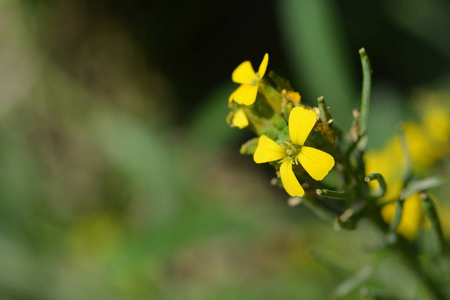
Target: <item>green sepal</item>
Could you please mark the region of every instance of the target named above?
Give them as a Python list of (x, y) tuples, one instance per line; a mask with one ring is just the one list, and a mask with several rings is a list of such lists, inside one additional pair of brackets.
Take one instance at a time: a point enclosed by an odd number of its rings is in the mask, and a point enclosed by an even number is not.
[(282, 96), (277, 90), (270, 85), (267, 81), (263, 80), (259, 85), (259, 89), (258, 92), (262, 95), (263, 95), (266, 102), (272, 109), (275, 113), (280, 114), (281, 114), (282, 110), (283, 97)]
[(274, 115), (272, 119), (271, 120), (274, 127), (281, 131), (286, 129), (288, 126), (288, 125), (285, 119), (279, 115)]
[(256, 137), (249, 140), (242, 145), (240, 149), (240, 154), (245, 155), (253, 155), (257, 147), (259, 139), (259, 137)]
[(234, 115), (234, 111), (230, 111), (226, 118), (226, 121), (229, 126), (232, 127), (232, 119)]

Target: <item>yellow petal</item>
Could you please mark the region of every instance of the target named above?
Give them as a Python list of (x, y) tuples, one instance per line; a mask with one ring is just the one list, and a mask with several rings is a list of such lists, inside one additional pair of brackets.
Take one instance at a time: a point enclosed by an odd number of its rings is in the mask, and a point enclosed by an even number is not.
[[(419, 228), (422, 222), (424, 213), (423, 214), (422, 202), (420, 198), (419, 194), (415, 194), (408, 198), (404, 201), (402, 217), (399, 225), (397, 229), (398, 233), (410, 240), (415, 240), (418, 234)], [(393, 220), (395, 215), (396, 207), (397, 203), (390, 203), (383, 206), (381, 213), (384, 220), (390, 224)]]
[(298, 156), (299, 161), (303, 167), (313, 179), (318, 180), (322, 180), (328, 173), (333, 167), (335, 162), (333, 157), (329, 154), (320, 150), (314, 148), (308, 147), (303, 146)]
[(260, 79), (263, 78), (264, 75), (266, 71), (268, 64), (268, 60), (269, 58), (268, 53), (266, 53), (260, 65), (258, 70), (258, 74)]
[(283, 89), (282, 92), (282, 96), (288, 100), (293, 102), (296, 103), (300, 103), (301, 99), (301, 95), (298, 92), (288, 91), (285, 89)]
[(239, 110), (235, 112), (233, 119), (232, 124), (234, 127), (238, 127), (240, 129), (247, 127), (249, 123), (248, 124), (248, 119), (243, 109), (239, 109)]
[(436, 142), (440, 142), (448, 144), (450, 137), (450, 114), (449, 116), (450, 111), (444, 107), (435, 105), (437, 106), (429, 106), (426, 111), (423, 117), (424, 130), (430, 135), (430, 138)]
[(254, 161), (257, 163), (263, 163), (270, 162), (282, 159), (287, 156), (285, 149), (274, 141), (263, 134), (259, 139), (257, 147), (254, 154)]
[(295, 175), (292, 168), (292, 162), (288, 160), (282, 163), (280, 169), (280, 174), (283, 185), (287, 193), (292, 197), (298, 196), (301, 197), (305, 194), (304, 190), (295, 176)]
[(255, 71), (254, 71), (250, 61), (245, 61), (242, 63), (233, 71), (232, 76), (232, 81), (242, 84), (247, 84), (251, 82), (255, 77), (256, 76)]
[(313, 111), (304, 109), (303, 107), (295, 107), (291, 112), (289, 118), (289, 132), (292, 143), (298, 145), (303, 145), (306, 139), (314, 126), (316, 122), (316, 115)]
[(246, 105), (250, 105), (254, 103), (255, 102), (258, 90), (258, 85), (242, 84), (232, 95), (235, 102), (241, 104)]

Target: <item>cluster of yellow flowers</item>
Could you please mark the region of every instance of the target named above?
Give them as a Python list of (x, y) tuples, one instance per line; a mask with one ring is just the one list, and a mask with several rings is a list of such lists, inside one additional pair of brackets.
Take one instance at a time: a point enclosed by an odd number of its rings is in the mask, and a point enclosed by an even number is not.
[[(251, 105), (256, 101), (259, 85), (265, 74), (268, 64), (268, 54), (266, 53), (258, 69), (258, 72), (255, 72), (250, 61), (245, 61), (238, 66), (232, 73), (232, 81), (241, 85), (229, 96), (229, 104), (234, 100), (236, 103), (247, 106)], [(249, 122), (243, 108), (240, 108), (235, 111), (232, 121), (232, 125), (241, 129), (248, 126)]]
[[(381, 173), (388, 184), (388, 188), (386, 194), (380, 200), (381, 204), (384, 204), (381, 211), (383, 217), (388, 224), (393, 221), (396, 209), (395, 199), (400, 198), (403, 187), (403, 183), (408, 163), (408, 155), (405, 155), (405, 147), (410, 157), (410, 162), (412, 167), (416, 173), (422, 173), (429, 167), (448, 155), (450, 143), (450, 121), (449, 110), (445, 108), (445, 102), (441, 101), (435, 101), (431, 102), (420, 99), (425, 103), (421, 122), (408, 121), (402, 124), (405, 142), (404, 147), (399, 136), (392, 137), (383, 149), (375, 151), (369, 151), (365, 153), (366, 170), (367, 174), (374, 173)], [(416, 193), (404, 199), (402, 219), (396, 231), (411, 240), (415, 239), (424, 220), (424, 212), (419, 194)], [(378, 182), (374, 181), (369, 184), (373, 190), (379, 189)]]
[[(448, 155), (450, 148), (450, 118), (447, 97), (442, 101), (436, 101), (436, 97), (431, 97), (434, 101), (419, 101), (423, 106), (420, 110), (423, 114), (419, 122), (403, 122), (401, 132), (393, 136), (382, 150), (367, 151), (368, 127), (371, 87), (371, 74), (370, 60), (364, 48), (359, 50), (363, 76), (360, 108), (353, 111), (354, 123), (347, 134), (334, 127), (332, 117), (323, 97), (318, 97), (318, 107), (310, 107), (301, 102), (300, 94), (295, 91), (288, 82), (271, 71), (266, 75), (269, 57), (266, 53), (256, 73), (248, 60), (242, 63), (232, 72), (232, 80), (241, 85), (229, 96), (228, 105), (231, 111), (226, 120), (233, 127), (251, 129), (257, 136), (242, 145), (240, 153), (251, 154), (255, 163), (269, 163), (274, 166), (278, 177), (271, 182), (283, 187), (289, 196), (288, 205), (302, 203), (320, 217), (333, 223), (336, 229), (355, 229), (360, 220), (365, 219), (382, 233), (381, 247), (375, 260), (377, 265), (387, 251), (395, 248), (434, 294), (436, 299), (444, 299), (436, 283), (427, 277), (428, 265), (425, 269), (417, 258), (425, 254), (448, 266), (448, 262), (436, 258), (448, 255), (448, 243), (440, 216), (442, 211), (428, 191), (442, 184), (444, 179), (429, 172)], [(340, 286), (360, 284), (362, 276), (360, 272)], [(335, 167), (332, 179), (322, 181)], [(426, 251), (421, 245), (425, 242), (431, 246)], [(426, 231), (420, 230), (427, 227), (432, 230)], [(445, 269), (439, 267), (439, 274)], [(371, 264), (370, 268), (377, 268)]]
[[(386, 223), (391, 223), (398, 216), (396, 202), (401, 201), (403, 209), (398, 227), (393, 226), (393, 230), (411, 240), (415, 239), (424, 220), (424, 212), (422, 202), (418, 192), (406, 194), (404, 192), (408, 185), (407, 172), (422, 175), (422, 170), (448, 155), (449, 149), (450, 123), (447, 109), (442, 109), (443, 103), (426, 105), (421, 122), (407, 122), (403, 123), (404, 142), (397, 136), (393, 137), (382, 150), (374, 151), (365, 151), (365, 130), (361, 130), (359, 114), (354, 115), (355, 121), (349, 135), (345, 136), (333, 127), (333, 121), (322, 96), (318, 100), (318, 107), (310, 107), (303, 104), (299, 93), (293, 90), (288, 81), (271, 72), (265, 77), (269, 59), (266, 53), (256, 73), (250, 61), (243, 62), (232, 72), (232, 80), (241, 85), (229, 96), (228, 103), (231, 110), (227, 120), (230, 125), (241, 129), (247, 127), (258, 136), (245, 143), (241, 149), (241, 153), (252, 154), (255, 163), (271, 163), (275, 168), (281, 184), (291, 197), (303, 197), (307, 193), (308, 198), (322, 199), (327, 198), (344, 200), (335, 205), (331, 210), (340, 226), (349, 225), (348, 220), (362, 207), (374, 204)], [(336, 170), (339, 178), (338, 182), (330, 189), (327, 184), (316, 182), (323, 180), (336, 164), (335, 157), (339, 166)], [(388, 189), (381, 198), (374, 191), (380, 188), (380, 182), (387, 182)], [(362, 179), (370, 174), (367, 178), (369, 185)], [(377, 175), (382, 181), (373, 180)], [(297, 177), (302, 177), (303, 186)], [(360, 201), (360, 206), (354, 205)]]
[[(276, 112), (278, 107), (282, 108), (279, 115), (287, 120), (288, 134), (283, 136), (272, 134), (277, 141), (273, 140), (265, 134), (259, 134), (260, 136), (253, 156), (256, 163), (276, 162), (275, 166), (279, 171), (283, 187), (290, 196), (303, 196), (305, 192), (295, 175), (293, 169), (293, 165), (301, 165), (306, 172), (315, 180), (322, 180), (333, 167), (335, 163), (334, 159), (330, 154), (312, 147), (305, 146), (305, 142), (319, 120), (318, 111), (300, 104), (300, 95), (294, 91), (283, 89), (272, 93), (277, 93), (273, 102), (267, 95), (267, 83), (263, 80), (268, 64), (268, 54), (265, 55), (256, 73), (249, 60), (240, 64), (232, 73), (232, 81), (241, 84), (229, 97), (229, 103), (233, 110), (229, 120), (232, 126), (242, 128), (249, 126), (264, 128), (260, 123), (255, 110), (251, 108), (255, 103), (259, 90), (262, 95), (261, 99), (272, 106), (272, 110)], [(252, 115), (253, 124), (246, 115)], [(278, 100), (280, 105), (273, 105)], [(256, 134), (263, 131), (255, 130)]]

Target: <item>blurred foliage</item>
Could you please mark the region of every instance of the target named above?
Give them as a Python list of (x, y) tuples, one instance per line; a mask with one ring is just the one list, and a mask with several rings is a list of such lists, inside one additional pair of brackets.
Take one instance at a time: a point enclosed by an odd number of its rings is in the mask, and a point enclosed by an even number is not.
[[(203, 1), (192, 3), (180, 1), (28, 1), (2, 0), (0, 4), (0, 248), (0, 294), (2, 299), (295, 299), (305, 296), (311, 299), (326, 299), (337, 285), (369, 261), (369, 251), (377, 237), (368, 226), (365, 233), (334, 232), (328, 225), (314, 219), (304, 207), (289, 208), (284, 201), (284, 192), (260, 183), (271, 179), (269, 173), (260, 174), (248, 157), (239, 157), (238, 145), (248, 137), (234, 133), (225, 124), (228, 96), (233, 87), (227, 84), (232, 69), (243, 59), (258, 60), (264, 52), (270, 52), (273, 70), (300, 81), (294, 83), (306, 102), (315, 100), (322, 92), (333, 109), (342, 103), (336, 122), (344, 124), (357, 100), (359, 68), (357, 49), (364, 45), (371, 55), (375, 78), (373, 108), (369, 126), (370, 146), (381, 149), (398, 120), (415, 117), (409, 101), (415, 86), (438, 90), (448, 90), (450, 49), (444, 36), (448, 29), (448, 4), (435, 0), (424, 10), (420, 1), (383, 2), (366, 7), (361, 2), (255, 1)], [(374, 290), (381, 285), (409, 287), (406, 295), (415, 294), (414, 279), (392, 258), (377, 269), (369, 284)], [(450, 211), (445, 196), (449, 188), (435, 191), (442, 200), (442, 211)], [(315, 12), (304, 20), (294, 13)], [(357, 288), (345, 299), (359, 299)], [(448, 175), (448, 160), (439, 170)], [(317, 71), (325, 61), (330, 70)]]

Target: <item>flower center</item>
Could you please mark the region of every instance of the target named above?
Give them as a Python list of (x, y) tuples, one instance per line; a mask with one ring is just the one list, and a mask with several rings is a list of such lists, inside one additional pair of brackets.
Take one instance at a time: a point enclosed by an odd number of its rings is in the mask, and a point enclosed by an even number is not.
[(258, 85), (258, 83), (260, 79), (259, 74), (257, 73), (255, 73), (255, 76), (250, 82), (251, 85)]
[(297, 157), (300, 152), (302, 147), (298, 145), (295, 145), (290, 142), (285, 141), (283, 146), (286, 150), (287, 158), (293, 162), (293, 163), (298, 164), (298, 160)]

